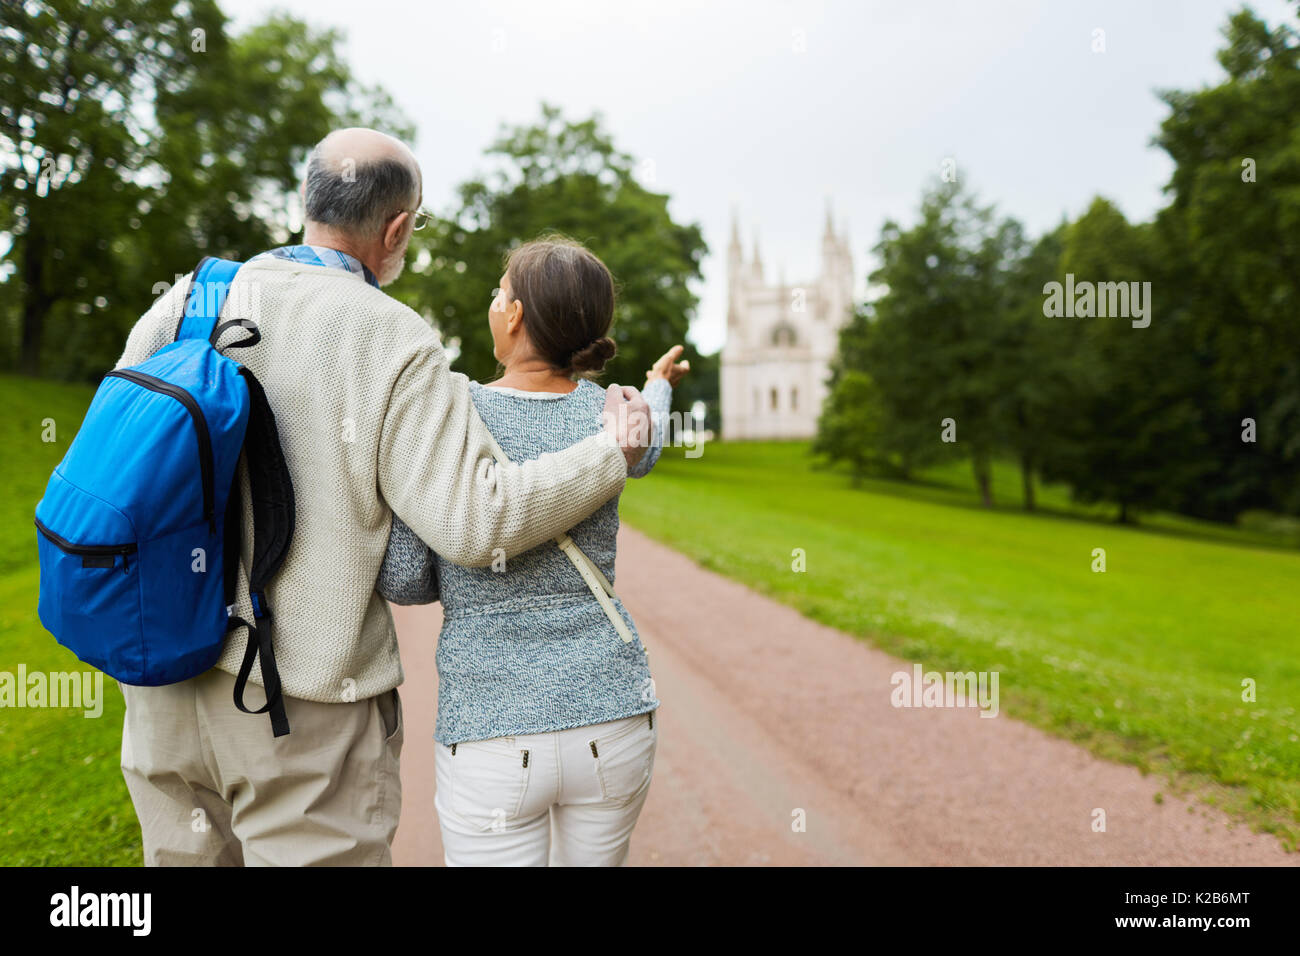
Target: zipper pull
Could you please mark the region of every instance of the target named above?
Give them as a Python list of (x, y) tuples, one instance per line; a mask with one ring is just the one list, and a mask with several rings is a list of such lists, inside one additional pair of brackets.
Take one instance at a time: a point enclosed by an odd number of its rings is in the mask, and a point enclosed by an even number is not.
[(122, 553), (123, 561), (122, 567), (124, 575), (128, 573), (128, 560), (129, 556), (127, 552)]

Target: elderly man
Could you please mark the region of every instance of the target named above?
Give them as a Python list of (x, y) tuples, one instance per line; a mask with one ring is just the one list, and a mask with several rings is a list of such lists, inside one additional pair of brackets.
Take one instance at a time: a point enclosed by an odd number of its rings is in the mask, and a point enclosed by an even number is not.
[[(399, 276), (422, 197), (420, 169), (402, 143), (370, 129), (346, 129), (329, 134), (311, 154), (303, 190), (306, 214), (304, 243), (256, 255), (240, 269), (230, 289), (230, 304), (247, 303), (262, 340), (239, 354), (267, 392), (296, 494), (296, 525), (289, 557), (267, 593), (276, 616), (276, 657), (293, 733), (273, 738), (271, 726), (237, 711), (231, 697), (244, 648), (230, 639), (216, 668), (186, 682), (160, 687), (122, 686), (127, 704), (121, 764), (142, 828), (146, 862), (155, 865), (387, 864), (400, 810), (399, 756), (403, 735), (398, 685), (403, 678), (391, 613), (374, 591), (394, 512), (441, 554), (462, 565), (487, 566), (496, 555), (521, 553), (569, 529), (618, 492), (641, 451), (626, 424), (647, 413), (636, 391), (609, 388), (605, 430), (565, 451), (520, 465), (497, 465), (463, 375), (452, 373), (438, 337), (417, 314), (378, 290)], [(188, 290), (185, 282), (161, 297), (133, 328), (118, 367), (136, 364), (173, 339)], [(244, 535), (238, 593), (246, 596), (252, 525), (245, 469), (241, 466)], [(247, 620), (252, 612), (243, 597), (235, 612)]]

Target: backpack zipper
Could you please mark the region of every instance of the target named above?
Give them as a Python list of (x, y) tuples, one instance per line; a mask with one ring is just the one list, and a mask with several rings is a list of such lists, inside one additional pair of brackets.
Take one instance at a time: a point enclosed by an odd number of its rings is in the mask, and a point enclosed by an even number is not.
[(103, 545), (99, 544), (85, 545), (78, 545), (68, 541), (48, 528), (38, 519), (34, 519), (39, 532), (61, 550), (69, 554), (85, 556), (112, 555), (123, 555), (123, 573), (128, 571), (128, 560), (127, 555), (135, 553), (139, 547), (134, 543), (130, 543), (115, 545)]
[(203, 497), (204, 517), (208, 523), (210, 533), (215, 534), (213, 461), (210, 434), (205, 418), (195, 399), (185, 389), (156, 377), (133, 369), (121, 369), (108, 372), (105, 377), (117, 377), (125, 379), (147, 389), (173, 397), (183, 405), (191, 415), (198, 439)]

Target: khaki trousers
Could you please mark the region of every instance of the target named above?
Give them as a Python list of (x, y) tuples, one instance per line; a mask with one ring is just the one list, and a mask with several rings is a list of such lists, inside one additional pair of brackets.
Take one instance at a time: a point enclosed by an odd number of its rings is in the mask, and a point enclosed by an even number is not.
[[(145, 863), (154, 866), (216, 866), (391, 865), (391, 844), (399, 821), (401, 798), (399, 759), (404, 733), (397, 689), (357, 702), (322, 703), (287, 697), (284, 702), (292, 733), (274, 739), (268, 717), (241, 713), (233, 704), (234, 677), (215, 668), (195, 678), (163, 687), (120, 686), (126, 701), (121, 766), (142, 829)], [(256, 688), (249, 689), (248, 706), (260, 706), (263, 699)]]

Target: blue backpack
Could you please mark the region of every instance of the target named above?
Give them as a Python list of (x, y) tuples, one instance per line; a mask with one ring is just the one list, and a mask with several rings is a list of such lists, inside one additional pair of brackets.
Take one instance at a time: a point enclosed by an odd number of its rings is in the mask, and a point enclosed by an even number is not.
[[(294, 527), (293, 489), (264, 390), (248, 369), (217, 351), (215, 344), (226, 330), (237, 326), (251, 333), (230, 348), (254, 346), (262, 336), (247, 318), (217, 322), (239, 263), (207, 256), (196, 269), (174, 340), (139, 365), (108, 372), (98, 389), (77, 435), (52, 475), (35, 512), (40, 569), (39, 614), (43, 626), (82, 660), (126, 684), (152, 686), (178, 683), (214, 667), (230, 631), (245, 627), (249, 639), (233, 697), (244, 713), (269, 713), (275, 737), (289, 733), (271, 639), (271, 614), (264, 591), (287, 555)], [(255, 619), (251, 624), (234, 614), (242, 519), (236, 470), (241, 451), (246, 455), (254, 521), (254, 555), (248, 583)], [(242, 701), (252, 666), (259, 655), (266, 697), (266, 705), (252, 711)]]

